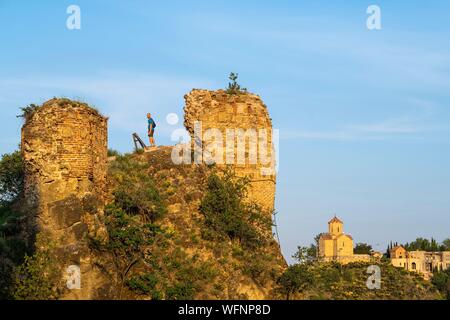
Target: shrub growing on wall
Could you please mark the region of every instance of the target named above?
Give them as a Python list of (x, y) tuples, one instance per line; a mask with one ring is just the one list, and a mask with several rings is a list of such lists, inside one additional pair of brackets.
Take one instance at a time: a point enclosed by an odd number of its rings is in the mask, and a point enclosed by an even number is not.
[(247, 89), (240, 86), (237, 81), (238, 75), (237, 73), (231, 72), (229, 76), (229, 80), (232, 82), (229, 82), (226, 92), (231, 95), (235, 95), (245, 93), (247, 92)]
[(221, 175), (214, 173), (209, 176), (207, 183), (207, 191), (200, 205), (200, 212), (205, 216), (205, 224), (209, 231), (210, 236), (221, 238), (228, 238), (232, 240), (238, 240), (244, 247), (257, 247), (263, 245), (268, 239), (267, 230), (271, 229), (272, 222), (270, 216), (264, 213), (260, 206), (254, 203), (245, 201), (249, 180), (245, 178), (236, 177), (232, 169), (227, 167)]
[(130, 215), (121, 208), (114, 204), (107, 206), (105, 213), (106, 215), (106, 226), (108, 231), (109, 239), (105, 247), (112, 254), (113, 262), (118, 278), (118, 285), (119, 289), (118, 296), (120, 300), (123, 288), (134, 266), (142, 261), (145, 256), (145, 247), (151, 245), (156, 234), (160, 232), (160, 228), (153, 224), (143, 223), (139, 216)]

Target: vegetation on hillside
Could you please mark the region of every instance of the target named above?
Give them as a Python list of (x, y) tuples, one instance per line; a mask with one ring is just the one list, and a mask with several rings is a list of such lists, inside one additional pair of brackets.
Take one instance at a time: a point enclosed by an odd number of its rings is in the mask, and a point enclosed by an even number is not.
[(109, 255), (115, 267), (113, 277), (118, 294), (116, 298), (159, 299), (228, 298), (245, 298), (237, 288), (244, 282), (250, 281), (249, 286), (267, 285), (267, 281), (274, 281), (279, 273), (280, 263), (272, 248), (275, 244), (272, 238), (270, 214), (264, 213), (256, 204), (243, 201), (248, 181), (235, 176), (231, 170), (220, 171), (202, 166), (195, 169), (171, 164), (167, 153), (160, 158), (157, 152), (150, 157), (145, 154), (136, 154), (120, 156), (110, 165), (111, 203), (105, 210), (105, 219), (110, 240), (105, 244), (93, 243), (93, 247)]
[(401, 244), (391, 241), (387, 248), (386, 252), (386, 256), (389, 257), (390, 255), (390, 251), (393, 247), (401, 245), (408, 251), (417, 251), (415, 250), (422, 251), (431, 252), (450, 251), (450, 238), (444, 239), (440, 244), (432, 237), (430, 240), (420, 237), (415, 240), (409, 243)]
[[(264, 213), (256, 204), (243, 201), (248, 181), (237, 177), (229, 170), (222, 172), (203, 166), (196, 168), (172, 165), (169, 154), (165, 154), (155, 163), (150, 163), (157, 154), (149, 158), (144, 154), (116, 155), (116, 160), (110, 163), (109, 175), (110, 189), (110, 201), (105, 210), (104, 221), (108, 235), (107, 240), (91, 239), (91, 249), (99, 253), (98, 265), (105, 263), (103, 270), (111, 277), (114, 295), (109, 298), (126, 299), (246, 298), (245, 293), (239, 289), (242, 283), (250, 288), (260, 286), (267, 287), (267, 281), (274, 281), (282, 268), (282, 260), (278, 254), (270, 230), (271, 225), (270, 214)], [(49, 250), (41, 250), (33, 254), (21, 241), (14, 227), (18, 226), (14, 219), (21, 219), (12, 209), (13, 203), (21, 193), (23, 185), (23, 174), (20, 153), (4, 156), (1, 167), (2, 195), (4, 199), (0, 212), (1, 229), (0, 298), (23, 299), (50, 299), (57, 298), (54, 288), (56, 271)], [(185, 210), (174, 212), (174, 207)]]
[(108, 157), (117, 157), (121, 155), (119, 151), (112, 149), (108, 149), (107, 154)]
[[(110, 202), (105, 209), (104, 221), (108, 234), (107, 241), (91, 240), (91, 248), (99, 253), (99, 265), (111, 276), (114, 295), (108, 298), (125, 299), (244, 299), (258, 292), (267, 298), (298, 299), (427, 299), (450, 298), (450, 270), (437, 272), (429, 283), (416, 274), (392, 267), (388, 262), (377, 262), (381, 269), (382, 281), (381, 290), (369, 290), (366, 285), (368, 263), (352, 263), (344, 266), (336, 263), (315, 263), (319, 234), (309, 247), (300, 247), (294, 256), (298, 263), (287, 267), (279, 253), (279, 249), (271, 234), (271, 215), (254, 203), (244, 201), (248, 185), (248, 179), (236, 177), (232, 169), (220, 170), (214, 167), (198, 166), (172, 166), (169, 149), (150, 154), (115, 154), (117, 160), (110, 162), (109, 173)], [(23, 166), (20, 152), (4, 155), (0, 162), (0, 299), (57, 299), (54, 288), (58, 275), (49, 247), (34, 254), (19, 237), (22, 216), (13, 209), (23, 190)], [(434, 241), (416, 240), (411, 247), (435, 249)], [(354, 249), (366, 253), (371, 246), (359, 243)], [(441, 246), (446, 246), (448, 241), (444, 241)]]
[(13, 208), (23, 191), (23, 181), (24, 175), (22, 158), (20, 152), (18, 151), (12, 153), (2, 155), (0, 162), (0, 299), (12, 298), (12, 288), (14, 268), (19, 265), (24, 261), (25, 254), (29, 252), (28, 248), (20, 236), (20, 223), (22, 219), (22, 215)]
[(450, 238), (445, 240), (441, 243), (439, 243), (433, 238), (430, 239), (430, 240), (422, 238), (417, 238), (416, 240), (410, 243), (406, 243), (402, 246), (408, 251), (412, 251), (417, 250), (431, 252), (446, 251), (450, 251)]
[[(359, 300), (374, 299), (390, 300), (407, 299), (441, 299), (442, 295), (437, 292), (437, 288), (417, 274), (408, 272), (401, 268), (395, 268), (387, 261), (380, 261), (375, 263), (359, 262), (351, 263), (344, 265), (332, 262), (328, 263), (310, 262), (300, 260), (295, 264), (290, 266), (277, 281), (278, 286), (277, 290), (284, 299), (310, 299), (315, 300), (327, 299), (340, 300), (355, 299)], [(366, 272), (373, 263), (381, 268), (381, 289), (369, 289), (366, 284), (370, 274)], [(302, 255), (297, 253), (294, 258)]]
[(373, 250), (371, 245), (364, 243), (357, 243), (354, 248), (354, 254), (370, 254), (372, 251)]
[(293, 256), (293, 258), (297, 261), (301, 263), (312, 262), (316, 260), (319, 246), (319, 240), (322, 234), (321, 232), (314, 237), (314, 242), (308, 247), (299, 246), (297, 247), (297, 251)]
[(232, 168), (228, 167), (222, 171), (214, 172), (207, 178), (206, 191), (199, 207), (199, 211), (204, 217), (205, 228), (202, 228), (202, 239), (215, 243), (223, 241), (230, 241), (233, 249), (233, 257), (243, 262), (242, 267), (243, 273), (251, 277), (256, 283), (263, 285), (268, 281), (274, 281), (280, 261), (273, 255), (274, 251), (265, 250), (276, 246), (271, 230), (272, 225), (271, 212), (266, 212), (254, 202), (245, 201), (249, 182), (248, 178), (237, 177)]
[(51, 299), (57, 298), (53, 289), (58, 270), (55, 269), (55, 262), (51, 254), (51, 242), (38, 237), (35, 243), (45, 244), (42, 251), (33, 254), (33, 248), (25, 242), (21, 233), (23, 229), (22, 224), (24, 217), (18, 210), (20, 200), (23, 193), (24, 173), (22, 154), (18, 151), (8, 154), (4, 154), (0, 161), (0, 299), (34, 300)]
[(435, 286), (442, 294), (444, 296), (449, 300), (450, 300), (450, 268), (447, 269), (442, 271), (435, 272), (432, 279), (432, 282)]
[(60, 276), (62, 270), (58, 270), (56, 259), (53, 255), (53, 246), (50, 240), (42, 239), (38, 237), (37, 242), (42, 249), (29, 256), (26, 254), (22, 263), (15, 267), (12, 276), (12, 281), (10, 289), (9, 289), (13, 299), (18, 300), (46, 300), (57, 299), (58, 296), (55, 290), (55, 284), (61, 281)]
[(23, 189), (23, 181), (24, 177), (23, 162), (22, 157), (20, 151), (16, 151), (9, 154), (2, 155), (0, 162), (0, 203), (10, 203), (14, 202), (21, 193)]
[(287, 298), (320, 300), (324, 299), (341, 300), (366, 300), (379, 299), (383, 300), (416, 299), (441, 299), (442, 297), (437, 291), (433, 284), (422, 279), (420, 275), (414, 273), (410, 273), (400, 268), (395, 268), (388, 262), (380, 262), (375, 264), (381, 268), (381, 289), (369, 289), (366, 284), (370, 275), (367, 270), (371, 263), (356, 262), (345, 265), (337, 263), (323, 263), (297, 264), (290, 266), (286, 272), (281, 276), (278, 282), (279, 286), (279, 292), (283, 294)]
[(242, 201), (246, 196), (247, 188), (249, 181), (247, 178), (240, 178), (236, 177), (232, 169), (228, 167), (221, 176), (213, 174), (207, 179), (207, 192), (202, 200), (199, 208), (200, 212), (204, 215), (206, 228), (203, 235), (206, 239), (217, 240), (223, 240), (227, 238), (238, 241), (243, 247), (250, 249), (263, 246), (270, 239), (270, 235), (263, 231), (271, 230), (272, 222), (270, 213), (263, 212), (262, 208), (256, 204)]

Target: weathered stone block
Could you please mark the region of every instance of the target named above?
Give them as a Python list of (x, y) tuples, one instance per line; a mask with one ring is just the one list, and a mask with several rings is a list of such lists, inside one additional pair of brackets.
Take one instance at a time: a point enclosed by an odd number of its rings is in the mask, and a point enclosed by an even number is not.
[(84, 211), (81, 200), (74, 196), (71, 196), (64, 200), (58, 201), (48, 204), (51, 219), (55, 222), (57, 229), (63, 229), (67, 228), (80, 221)]

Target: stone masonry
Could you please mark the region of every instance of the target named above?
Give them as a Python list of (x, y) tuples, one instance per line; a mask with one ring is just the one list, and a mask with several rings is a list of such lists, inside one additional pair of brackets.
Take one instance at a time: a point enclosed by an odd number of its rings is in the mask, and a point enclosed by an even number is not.
[[(224, 148), (223, 157), (224, 164), (217, 164), (223, 166), (230, 163), (225, 159), (234, 153), (235, 157), (232, 164), (238, 176), (246, 176), (250, 179), (249, 198), (262, 206), (265, 210), (272, 212), (274, 208), (275, 188), (276, 183), (274, 155), (272, 147), (272, 122), (267, 109), (259, 96), (245, 92), (240, 94), (231, 95), (223, 90), (214, 91), (193, 89), (189, 94), (185, 95), (185, 117), (184, 124), (194, 141), (199, 140), (194, 133), (196, 124), (201, 123), (202, 141), (194, 142), (204, 149), (208, 143), (204, 133), (209, 129), (219, 129), (223, 137), (223, 144)], [(256, 141), (245, 137), (245, 163), (238, 163), (237, 153), (238, 141), (236, 132), (234, 139), (229, 139), (234, 142), (234, 146), (225, 146), (227, 139), (227, 129), (233, 130), (237, 129), (245, 131), (252, 128), (257, 132)], [(257, 161), (250, 161), (253, 140), (253, 147), (257, 146)], [(260, 156), (262, 151), (261, 146), (267, 146), (266, 158)], [(264, 160), (270, 158), (270, 163)]]
[[(107, 152), (107, 119), (86, 104), (68, 100), (55, 98), (43, 104), (40, 108), (27, 118), (22, 130), (22, 140), (21, 144), (25, 167), (25, 183), (24, 194), (30, 213), (30, 225), (36, 233), (41, 235), (53, 242), (58, 269), (61, 270), (61, 279), (58, 283), (58, 289), (63, 299), (91, 299), (100, 286), (101, 276), (92, 266), (90, 253), (87, 241), (88, 236), (100, 239), (105, 236), (105, 229), (101, 222), (106, 194)], [(81, 271), (81, 289), (69, 290), (66, 285), (66, 271), (69, 266), (78, 266)], [(37, 250), (41, 249), (37, 243)]]

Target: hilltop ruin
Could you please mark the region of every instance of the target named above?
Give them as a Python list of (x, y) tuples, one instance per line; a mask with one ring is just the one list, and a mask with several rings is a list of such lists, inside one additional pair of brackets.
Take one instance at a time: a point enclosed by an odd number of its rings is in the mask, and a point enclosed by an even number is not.
[[(111, 193), (115, 186), (108, 178), (107, 137), (107, 118), (86, 104), (66, 99), (54, 98), (27, 115), (22, 131), (22, 151), (25, 167), (24, 206), (28, 214), (28, 231), (39, 235), (40, 242), (35, 243), (37, 252), (51, 245), (61, 277), (56, 284), (60, 299), (99, 299), (114, 297), (114, 292), (106, 271), (111, 264), (90, 248), (90, 242), (107, 241), (108, 234), (104, 220), (104, 207), (115, 197)], [(272, 156), (272, 124), (266, 107), (258, 96), (249, 93), (230, 95), (223, 91), (194, 90), (186, 95), (185, 118), (186, 129), (193, 135), (195, 123), (201, 122), (205, 131), (212, 128), (226, 134), (226, 129), (232, 128), (262, 130), (269, 138), (265, 140), (259, 136), (244, 136), (244, 154), (246, 158), (250, 157), (253, 139), (269, 144), (269, 155)], [(164, 189), (167, 184), (173, 183), (177, 185), (177, 194), (169, 193), (168, 217), (162, 223), (170, 229), (174, 227), (183, 239), (201, 237), (202, 232), (198, 225), (198, 208), (203, 192), (202, 182), (209, 169), (205, 164), (175, 165), (170, 158), (171, 147), (164, 147), (154, 152), (134, 156), (134, 160), (146, 164), (149, 179), (156, 179), (158, 186)], [(275, 174), (273, 170), (274, 161), (263, 163), (247, 161), (243, 163), (232, 163), (237, 175), (250, 178), (249, 199), (259, 204), (270, 215), (274, 208), (275, 186)], [(219, 292), (217, 297), (228, 298), (232, 297), (267, 298), (271, 293), (271, 284), (265, 287), (228, 265), (217, 264), (214, 268), (220, 271), (223, 283), (231, 276), (242, 279), (227, 284), (227, 292)], [(276, 242), (272, 242), (264, 251), (270, 252), (271, 265), (265, 272), (276, 274), (286, 266)], [(217, 247), (202, 241), (193, 243), (189, 241), (182, 247), (188, 255), (194, 254), (189, 247), (197, 247), (196, 251), (206, 262), (211, 261), (212, 250)], [(72, 267), (79, 268), (81, 279), (81, 287), (75, 290), (68, 289), (67, 285)], [(226, 153), (240, 153), (236, 145)], [(201, 297), (208, 298), (215, 297), (207, 291)], [(229, 255), (232, 251), (226, 245), (223, 249)], [(199, 180), (195, 185), (191, 185), (193, 180)], [(274, 283), (266, 278), (267, 283)], [(218, 168), (226, 166), (218, 164)]]
[[(185, 116), (184, 124), (197, 148), (203, 151), (211, 145), (211, 141), (216, 133), (223, 138), (218, 148), (211, 148), (217, 150), (224, 149), (216, 162), (220, 166), (232, 165), (239, 176), (247, 176), (250, 180), (249, 198), (260, 204), (265, 210), (271, 214), (274, 208), (276, 180), (275, 169), (275, 155), (273, 147), (273, 134), (272, 121), (269, 115), (267, 107), (257, 95), (246, 93), (231, 95), (222, 90), (214, 91), (195, 89), (185, 96), (186, 103), (184, 108)], [(196, 134), (196, 125), (200, 127), (201, 134)], [(208, 135), (208, 131), (213, 134)]]
[(55, 98), (45, 103), (28, 117), (22, 129), (22, 140), (21, 145), (25, 169), (24, 192), (25, 206), (29, 208), (28, 227), (30, 231), (39, 233), (43, 243), (36, 244), (36, 250), (40, 250), (42, 246), (47, 246), (50, 241), (55, 248), (54, 253), (63, 275), (67, 275), (65, 271), (71, 266), (79, 266), (83, 280), (82, 290), (61, 291), (63, 298), (74, 299), (92, 299), (99, 285), (100, 273), (95, 271), (91, 262), (91, 254), (88, 248), (87, 236), (100, 238), (104, 237), (105, 231), (100, 219), (106, 202), (107, 148), (107, 119), (86, 104), (68, 100)]

